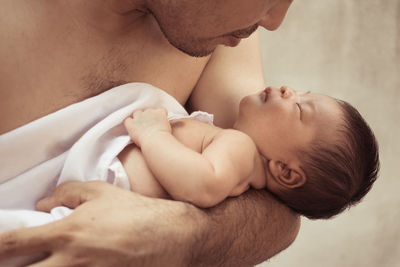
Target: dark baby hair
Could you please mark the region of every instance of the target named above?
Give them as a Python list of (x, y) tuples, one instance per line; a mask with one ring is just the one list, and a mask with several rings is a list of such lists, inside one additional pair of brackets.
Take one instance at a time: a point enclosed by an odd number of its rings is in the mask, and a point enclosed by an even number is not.
[(346, 209), (358, 203), (370, 190), (377, 177), (379, 169), (379, 160), (378, 145), (375, 137), (371, 129), (356, 109), (345, 101), (337, 100), (342, 110), (343, 116), (343, 122), (338, 132), (338, 142), (328, 145), (321, 140), (314, 142), (309, 150), (300, 152), (302, 160), (302, 166), (307, 178), (307, 182), (302, 186), (291, 190), (289, 193), (283, 192), (277, 196), (280, 199), (287, 205), (295, 211), (311, 219), (327, 219), (340, 213)]

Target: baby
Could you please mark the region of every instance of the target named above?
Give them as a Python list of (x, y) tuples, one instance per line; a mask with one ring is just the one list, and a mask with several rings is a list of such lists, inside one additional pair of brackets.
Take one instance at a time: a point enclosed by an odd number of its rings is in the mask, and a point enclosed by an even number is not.
[(124, 167), (134, 191), (148, 196), (167, 198), (189, 202), (204, 208), (214, 206), (228, 197), (240, 195), (251, 187), (257, 189), (265, 188), (295, 211), (311, 219), (330, 218), (360, 201), (369, 190), (376, 179), (379, 167), (378, 145), (371, 130), (358, 112), (348, 103), (324, 95), (297, 92), (287, 87), (269, 87), (258, 94), (247, 96), (241, 100), (238, 117), (232, 129), (223, 129), (191, 119), (179, 119), (168, 122), (166, 110), (160, 109), (137, 110), (124, 123), (134, 144), (127, 147), (118, 156)]

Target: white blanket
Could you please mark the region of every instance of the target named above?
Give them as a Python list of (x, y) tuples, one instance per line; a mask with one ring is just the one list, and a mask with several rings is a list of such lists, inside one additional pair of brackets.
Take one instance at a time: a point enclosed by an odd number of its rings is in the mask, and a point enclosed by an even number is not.
[(86, 181), (94, 179), (110, 182), (124, 188), (129, 189), (129, 179), (122, 180), (110, 175), (110, 168), (121, 150), (129, 143), (130, 139), (122, 124), (123, 120), (133, 112), (133, 110), (154, 107), (163, 107), (168, 110), (170, 119), (188, 116), (184, 108), (171, 96), (159, 89), (147, 84), (139, 83), (131, 83), (114, 88), (102, 94), (65, 108), (0, 136), (0, 232), (19, 227), (39, 225), (66, 216), (70, 211), (65, 208), (57, 208), (50, 214), (34, 211), (34, 204), (40, 199), (50, 194), (58, 184), (70, 180)]

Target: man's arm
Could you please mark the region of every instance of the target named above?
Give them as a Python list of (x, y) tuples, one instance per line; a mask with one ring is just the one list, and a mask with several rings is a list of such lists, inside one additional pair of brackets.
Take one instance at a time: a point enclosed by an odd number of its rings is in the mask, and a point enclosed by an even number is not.
[(289, 246), (295, 239), (300, 228), (300, 220), (299, 216), (280, 203), (264, 190), (250, 190), (236, 198), (229, 198), (217, 206), (212, 209), (206, 210), (207, 216), (203, 218), (205, 226), (200, 241), (196, 243), (194, 247), (192, 260), (190, 266), (253, 266), (266, 260), (272, 257)]
[(14, 256), (29, 254), (46, 254), (45, 259), (31, 266), (39, 267), (56, 266), (90, 266), (103, 267), (126, 266), (252, 266), (269, 258), (288, 246), (296, 237), (299, 227), (299, 217), (260, 191), (252, 191), (234, 199), (229, 199), (218, 206), (208, 210), (202, 210), (183, 202), (145, 197), (100, 181), (93, 182), (69, 182), (58, 187), (52, 196), (40, 202), (37, 207), (39, 210), (48, 211), (53, 207), (61, 205), (76, 209), (73, 213), (63, 220), (42, 226), (11, 231), (0, 235), (0, 260)]

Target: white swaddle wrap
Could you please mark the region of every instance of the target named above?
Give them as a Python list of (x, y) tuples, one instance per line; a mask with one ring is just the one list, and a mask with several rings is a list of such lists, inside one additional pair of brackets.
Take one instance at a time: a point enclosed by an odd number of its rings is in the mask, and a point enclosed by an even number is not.
[[(68, 215), (71, 211), (64, 207), (59, 207), (52, 210), (51, 214), (34, 211), (34, 204), (40, 199), (50, 194), (58, 184), (67, 181), (76, 180), (80, 181), (101, 180), (129, 189), (130, 185), (126, 175), (117, 175), (113, 172), (120, 163), (116, 157), (131, 141), (122, 123), (124, 119), (137, 109), (163, 107), (167, 109), (169, 119), (188, 117), (187, 112), (174, 98), (163, 91), (148, 84), (140, 83), (131, 83), (111, 89), (99, 95), (65, 108), (0, 136), (0, 232), (25, 226), (34, 226), (50, 222)], [(212, 116), (203, 112), (198, 112), (190, 116), (205, 121), (212, 122)]]

